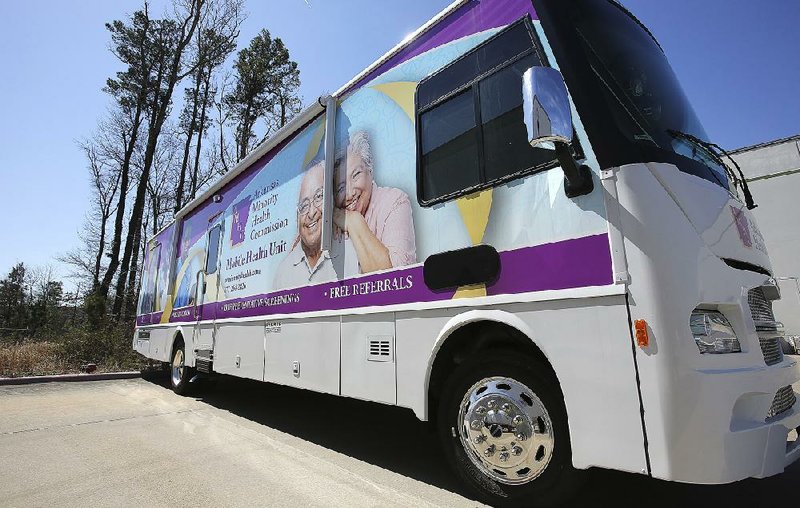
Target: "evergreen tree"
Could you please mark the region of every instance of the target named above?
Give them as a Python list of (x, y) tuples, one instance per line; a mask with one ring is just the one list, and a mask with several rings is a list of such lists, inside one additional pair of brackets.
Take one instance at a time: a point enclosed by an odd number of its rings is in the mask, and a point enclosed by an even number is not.
[(63, 296), (63, 285), (61, 281), (46, 280), (42, 283), (33, 296), (33, 300), (30, 306), (30, 327), (34, 335), (39, 331), (45, 329), (58, 329), (61, 321), (59, 313), (59, 308), (62, 302)]
[(0, 327), (10, 331), (24, 329), (28, 327), (29, 316), (28, 301), (29, 301), (26, 277), (26, 268), (22, 262), (13, 267), (8, 275), (5, 279), (0, 280)]
[(296, 93), (300, 83), (297, 63), (291, 60), (288, 50), (279, 37), (273, 39), (268, 30), (264, 29), (251, 41), (249, 46), (239, 52), (234, 66), (236, 74), (233, 91), (224, 97), (224, 102), (236, 123), (235, 130), (235, 142), (238, 161), (242, 160), (253, 147), (256, 136), (254, 130), (256, 123), (260, 118), (266, 120), (268, 128), (267, 135), (285, 125), (292, 116), (298, 112), (299, 100)]

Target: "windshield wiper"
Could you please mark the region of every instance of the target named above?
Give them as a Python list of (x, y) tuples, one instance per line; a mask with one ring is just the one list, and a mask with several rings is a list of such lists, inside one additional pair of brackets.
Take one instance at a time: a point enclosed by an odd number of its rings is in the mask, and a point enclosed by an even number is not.
[[(735, 186), (741, 188), (744, 195), (745, 204), (749, 211), (758, 206), (754, 201), (745, 177), (739, 165), (728, 152), (717, 144), (703, 140), (693, 135), (676, 130), (671, 129), (667, 129), (667, 132), (674, 137), (680, 138), (688, 141), (702, 148), (712, 159), (716, 163), (723, 167)], [(739, 173), (739, 178), (723, 160), (723, 156), (728, 158)]]

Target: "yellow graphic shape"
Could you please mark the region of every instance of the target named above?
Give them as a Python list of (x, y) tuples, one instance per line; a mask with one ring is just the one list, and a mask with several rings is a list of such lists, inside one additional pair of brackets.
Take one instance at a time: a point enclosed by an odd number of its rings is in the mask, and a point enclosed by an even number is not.
[(323, 116), (323, 121), (319, 121), (319, 124), (316, 128), (309, 143), (303, 162), (303, 168), (306, 168), (310, 162), (312, 162), (318, 152), (325, 133), (325, 122)]
[(473, 245), (477, 245), (481, 243), (488, 223), (489, 215), (492, 203), (492, 189), (491, 188), (456, 199), (456, 203)]
[(414, 109), (414, 96), (417, 85), (417, 82), (388, 82), (370, 87), (384, 94), (398, 104), (401, 108), (408, 116), (410, 120), (414, 123)]
[[(492, 190), (488, 189), (456, 200), (459, 211), (473, 245), (481, 244), (487, 226), (492, 202)], [(399, 105), (413, 123), (415, 119), (415, 111), (414, 96), (418, 82), (390, 82), (372, 86), (372, 88), (382, 93)], [(486, 296), (486, 284), (477, 284), (458, 288), (454, 294), (452, 299)]]
[(467, 298), (472, 298), (476, 297), (487, 296), (487, 293), (485, 284), (479, 284), (477, 285), (465, 286), (458, 288), (452, 298), (452, 299)]
[(169, 323), (170, 316), (173, 309), (173, 299), (168, 299), (160, 320), (160, 323), (163, 324)]
[[(456, 203), (473, 245), (477, 245), (481, 243), (488, 223), (489, 215), (492, 203), (492, 189), (488, 189), (457, 199)], [(487, 295), (485, 284), (466, 286), (458, 288), (452, 299), (478, 297)]]

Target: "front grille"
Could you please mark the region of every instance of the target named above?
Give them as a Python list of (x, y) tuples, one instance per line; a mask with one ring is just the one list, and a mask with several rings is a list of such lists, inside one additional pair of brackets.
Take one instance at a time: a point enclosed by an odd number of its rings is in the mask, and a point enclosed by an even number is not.
[(789, 385), (778, 390), (774, 398), (770, 409), (766, 418), (768, 420), (788, 410), (795, 404), (796, 396), (791, 385)]
[(772, 337), (766, 338), (760, 337), (759, 340), (764, 359), (767, 365), (773, 365), (780, 362), (782, 359), (782, 352), (780, 343), (778, 337)]
[[(754, 323), (758, 332), (774, 332), (778, 330), (778, 324), (775, 320), (771, 301), (767, 299), (761, 287), (749, 290), (748, 295), (748, 302)], [(759, 333), (759, 339), (760, 345), (764, 359), (767, 365), (773, 365), (781, 362), (783, 357), (780, 343), (778, 337), (774, 336), (763, 336)]]
[(748, 301), (751, 312), (752, 318), (756, 325), (757, 329), (765, 328), (766, 329), (775, 329), (775, 319), (771, 301), (767, 299), (763, 292), (762, 288), (758, 287), (750, 290), (748, 293)]

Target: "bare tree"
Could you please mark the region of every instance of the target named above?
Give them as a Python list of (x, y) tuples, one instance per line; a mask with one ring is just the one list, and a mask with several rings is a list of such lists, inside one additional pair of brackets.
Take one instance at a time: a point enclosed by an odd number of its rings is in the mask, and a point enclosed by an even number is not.
[[(172, 103), (172, 95), (178, 82), (196, 71), (201, 62), (186, 62), (187, 52), (195, 32), (205, 16), (215, 16), (221, 19), (231, 19), (239, 16), (240, 3), (228, 0), (175, 0), (174, 11), (171, 18), (161, 20), (154, 40), (158, 57), (152, 87), (147, 106), (149, 115), (147, 143), (145, 144), (144, 163), (136, 190), (136, 195), (128, 224), (125, 248), (120, 265), (112, 313), (125, 319), (131, 309), (123, 307), (126, 291), (132, 290), (126, 282), (129, 278), (134, 252), (140, 239), (140, 235), (148, 181), (153, 164), (160, 134), (169, 114)], [(228, 32), (220, 33), (220, 37), (233, 42), (238, 34), (238, 24), (223, 25), (229, 28)], [(224, 51), (224, 45), (220, 45), (216, 51)]]
[(126, 137), (129, 131), (128, 120), (120, 110), (114, 108), (108, 117), (100, 121), (97, 130), (91, 137), (78, 142), (79, 147), (86, 157), (90, 186), (90, 206), (81, 229), (78, 233), (80, 244), (63, 254), (56, 256), (58, 260), (71, 267), (67, 277), (77, 281), (85, 288), (96, 290), (101, 284), (100, 278), (105, 269), (106, 250), (109, 245), (108, 239), (110, 222), (123, 198), (119, 197), (125, 153)]
[(211, 81), (212, 73), (210, 68), (209, 71), (204, 75), (200, 93), (201, 99), (200, 116), (197, 125), (197, 141), (195, 145), (195, 152), (193, 168), (190, 183), (190, 192), (189, 199), (195, 199), (198, 189), (201, 185), (199, 179), (201, 178), (200, 169), (202, 142), (209, 127), (210, 119), (208, 115), (208, 110), (216, 92), (213, 90)]
[(120, 186), (121, 174), (120, 167), (113, 158), (113, 154), (109, 154), (100, 143), (93, 143), (89, 141), (81, 144), (89, 165), (90, 179), (92, 186), (93, 201), (90, 215), (96, 224), (97, 236), (97, 252), (92, 273), (92, 287), (98, 286), (100, 282), (100, 274), (103, 257), (106, 247), (107, 224), (118, 203), (115, 199)]
[[(89, 164), (92, 187), (92, 207), (81, 235), (81, 246), (63, 256), (77, 274), (91, 273), (92, 298), (87, 299), (95, 308), (94, 316), (103, 316), (111, 289), (115, 291), (111, 311), (114, 316), (125, 318), (131, 309), (142, 257), (143, 239), (162, 226), (172, 212), (190, 200), (218, 169), (220, 162), (215, 150), (209, 151), (209, 159), (205, 162), (202, 141), (210, 128), (209, 113), (215, 93), (213, 73), (233, 50), (243, 16), (243, 0), (173, 0), (170, 12), (160, 17), (152, 17), (147, 1), (127, 19), (114, 21), (106, 25), (111, 37), (110, 49), (125, 67), (106, 83), (104, 90), (114, 99), (114, 110), (107, 123), (102, 124), (95, 137), (80, 144)], [(191, 78), (179, 147), (175, 136), (167, 135), (175, 88), (185, 78)], [(176, 182), (179, 188), (170, 187), (169, 182)]]
[(208, 110), (215, 94), (212, 84), (212, 77), (216, 70), (235, 49), (235, 39), (238, 35), (240, 25), (243, 20), (241, 0), (229, 0), (228, 4), (211, 4), (197, 31), (191, 48), (192, 58), (196, 69), (189, 77), (192, 85), (185, 90), (185, 99), (184, 108), (181, 114), (181, 125), (185, 132), (185, 140), (177, 191), (176, 212), (185, 204), (185, 188), (187, 173), (191, 160), (190, 152), (193, 140), (195, 145), (193, 167), (189, 180), (189, 200), (195, 196), (202, 148), (202, 141), (209, 126)]
[(217, 88), (218, 92), (215, 97), (214, 104), (217, 113), (215, 124), (218, 131), (218, 148), (219, 160), (223, 173), (227, 172), (230, 168), (229, 161), (235, 161), (236, 157), (235, 153), (231, 148), (225, 137), (225, 132), (227, 125), (232, 121), (232, 111), (225, 103), (225, 97), (227, 96), (232, 85), (233, 77), (231, 73), (227, 72), (221, 79)]
[(142, 10), (132, 14), (130, 26), (118, 20), (105, 25), (111, 34), (112, 41), (110, 50), (119, 60), (128, 66), (126, 70), (117, 73), (116, 79), (108, 79), (104, 90), (114, 98), (121, 115), (128, 120), (126, 129), (122, 129), (122, 150), (123, 154), (120, 166), (119, 200), (116, 209), (113, 234), (109, 256), (110, 260), (99, 286), (93, 288), (94, 296), (90, 301), (97, 307), (89, 312), (90, 320), (95, 321), (101, 315), (115, 274), (119, 266), (122, 236), (123, 232), (130, 175), (130, 164), (144, 118), (147, 99), (150, 93), (152, 72), (156, 62), (153, 57), (152, 36), (153, 27), (149, 16), (147, 2)]

